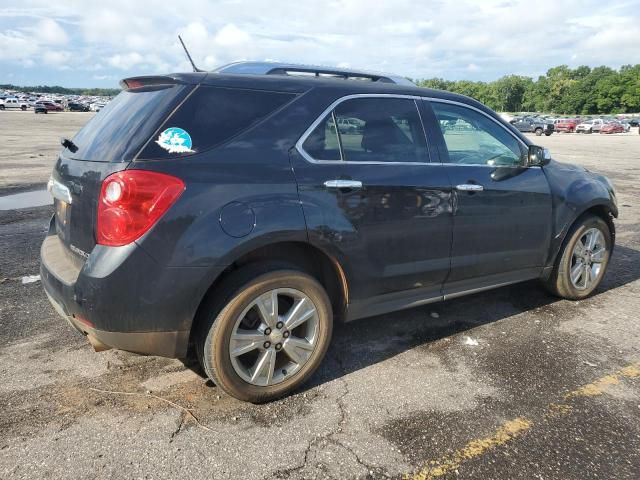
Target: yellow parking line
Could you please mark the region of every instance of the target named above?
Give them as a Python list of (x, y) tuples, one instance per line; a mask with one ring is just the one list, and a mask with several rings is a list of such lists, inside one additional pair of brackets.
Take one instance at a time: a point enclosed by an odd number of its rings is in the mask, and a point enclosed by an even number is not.
[(405, 478), (412, 478), (416, 480), (427, 480), (442, 476), (458, 469), (464, 461), (480, 456), (489, 450), (502, 445), (529, 429), (532, 425), (531, 421), (525, 418), (519, 418), (507, 422), (498, 429), (493, 436), (470, 441), (465, 447), (457, 451), (453, 455), (437, 460), (432, 460), (428, 466), (413, 476), (405, 476)]
[[(487, 452), (505, 444), (529, 430), (533, 425), (533, 421), (524, 417), (520, 417), (506, 422), (496, 430), (492, 436), (473, 440), (452, 454), (438, 459), (429, 461), (426, 466), (417, 473), (404, 475), (404, 479), (425, 480), (430, 480), (441, 477), (458, 469), (464, 462), (481, 456)], [(640, 363), (628, 366), (612, 374), (607, 375), (564, 395), (564, 401), (570, 401), (577, 397), (589, 397), (603, 394), (609, 386), (620, 384), (621, 379), (640, 377)], [(545, 418), (556, 418), (571, 412), (573, 407), (566, 403), (559, 404), (552, 403), (546, 408)]]

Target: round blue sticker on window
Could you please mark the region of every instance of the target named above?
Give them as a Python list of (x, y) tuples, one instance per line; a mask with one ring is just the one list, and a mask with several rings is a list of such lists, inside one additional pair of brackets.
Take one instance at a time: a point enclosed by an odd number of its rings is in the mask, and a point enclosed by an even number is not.
[(190, 135), (184, 129), (176, 127), (171, 127), (163, 131), (156, 142), (160, 147), (166, 150), (170, 153), (188, 153), (193, 152), (192, 147), (192, 141)]

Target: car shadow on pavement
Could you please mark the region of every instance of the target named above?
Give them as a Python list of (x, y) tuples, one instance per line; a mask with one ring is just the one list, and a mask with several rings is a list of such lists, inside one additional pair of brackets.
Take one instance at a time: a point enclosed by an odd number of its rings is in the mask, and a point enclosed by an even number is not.
[[(512, 316), (546, 307), (552, 304), (567, 302), (547, 293), (537, 281), (529, 281), (452, 300), (364, 319), (334, 326), (333, 340), (323, 363), (308, 383), (302, 389), (306, 390), (383, 361), (420, 345), (425, 345), (479, 326), (496, 322)], [(595, 299), (606, 292), (619, 288), (640, 278), (640, 251), (617, 245), (604, 280), (590, 299)]]

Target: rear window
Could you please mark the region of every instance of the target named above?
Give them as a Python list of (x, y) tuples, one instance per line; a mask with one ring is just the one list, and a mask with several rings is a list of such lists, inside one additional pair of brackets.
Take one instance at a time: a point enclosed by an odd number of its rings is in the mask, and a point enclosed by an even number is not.
[(188, 86), (175, 85), (175, 86), (150, 87), (139, 89), (122, 91), (86, 124), (74, 137), (73, 141), (78, 147), (77, 151), (73, 152), (66, 150), (66, 154), (69, 158), (93, 161), (118, 162), (131, 160), (149, 138), (156, 130), (158, 126), (176, 104), (185, 97), (192, 87)]
[[(212, 148), (225, 142), (256, 124), (294, 98), (296, 94), (268, 91), (199, 86), (170, 118), (166, 120), (153, 140), (149, 142), (139, 157), (143, 159), (155, 159), (170, 158), (180, 155), (199, 152)], [(182, 148), (187, 144), (189, 148)]]

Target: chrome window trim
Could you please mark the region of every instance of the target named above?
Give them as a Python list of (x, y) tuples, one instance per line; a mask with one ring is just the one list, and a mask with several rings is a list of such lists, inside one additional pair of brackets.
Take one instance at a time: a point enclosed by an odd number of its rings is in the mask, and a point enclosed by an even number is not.
[[(335, 115), (335, 110), (331, 110), (331, 117), (334, 124), (336, 137), (338, 145), (340, 157), (339, 161), (344, 162), (344, 159), (342, 141), (341, 134), (340, 134), (338, 126), (337, 119)], [(326, 161), (330, 161), (332, 160), (328, 160)]]
[[(330, 113), (335, 118), (333, 111), (337, 106), (345, 101), (357, 98), (392, 98), (409, 99), (414, 100), (420, 118), (424, 129), (424, 121), (420, 112), (418, 101), (426, 101), (453, 104), (473, 110), (483, 115), (491, 120), (503, 129), (519, 142), (528, 151), (528, 145), (513, 132), (508, 129), (497, 120), (482, 110), (463, 102), (459, 102), (452, 100), (416, 95), (374, 93), (372, 94), (352, 94), (341, 97), (332, 102), (316, 119), (305, 131), (295, 144), (295, 148), (306, 161), (315, 164), (330, 164), (335, 165), (337, 161), (346, 164), (373, 165), (421, 165), (444, 166), (456, 166), (460, 167), (467, 166), (483, 167), (495, 169), (501, 166), (483, 164), (461, 164), (438, 162), (411, 162), (347, 161), (343, 159), (342, 148), (340, 148), (341, 160), (321, 160), (315, 159), (308, 154), (302, 146), (308, 137), (324, 118)], [(539, 166), (502, 166), (504, 168), (542, 168)], [(429, 146), (427, 142), (427, 151), (431, 161)], [(425, 131), (425, 141), (429, 140)]]

